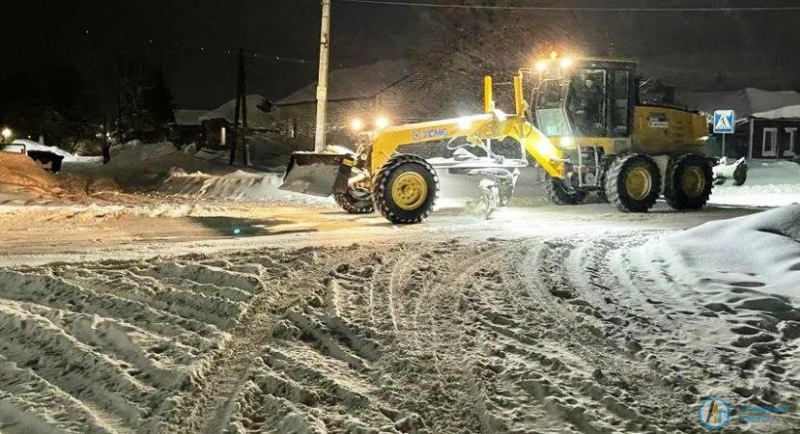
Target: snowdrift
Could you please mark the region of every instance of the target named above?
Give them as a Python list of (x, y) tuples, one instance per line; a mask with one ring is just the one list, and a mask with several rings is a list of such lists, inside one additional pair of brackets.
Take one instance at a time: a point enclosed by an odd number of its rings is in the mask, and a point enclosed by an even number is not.
[(21, 151), (23, 146), (28, 151), (38, 151), (49, 152), (64, 157), (64, 163), (92, 163), (97, 164), (102, 163), (102, 157), (84, 156), (75, 155), (55, 146), (47, 146), (33, 141), (20, 139), (14, 141), (8, 148)]
[(332, 202), (327, 198), (320, 198), (290, 193), (279, 189), (283, 182), (282, 175), (275, 173), (255, 173), (238, 170), (230, 174), (215, 175), (202, 172), (187, 173), (180, 169), (173, 169), (169, 176), (158, 188), (158, 192), (167, 196), (186, 197), (195, 199), (241, 201), (276, 202), (288, 202), (311, 204)]
[(735, 219), (714, 222), (652, 242), (642, 247), (644, 253), (665, 261), (671, 269), (691, 283), (727, 283), (731, 288), (742, 287), (752, 288), (757, 291), (800, 300), (800, 205), (794, 205)]
[(54, 177), (43, 169), (40, 165), (25, 155), (6, 152), (0, 152), (0, 184), (7, 184), (19, 186), (34, 187), (47, 189), (55, 187), (57, 183)]

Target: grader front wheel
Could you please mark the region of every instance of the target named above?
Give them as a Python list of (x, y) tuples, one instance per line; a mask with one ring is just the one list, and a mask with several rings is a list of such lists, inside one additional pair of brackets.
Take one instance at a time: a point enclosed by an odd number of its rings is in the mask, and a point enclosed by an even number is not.
[(373, 198), (376, 207), (383, 216), (393, 223), (398, 224), (412, 224), (419, 223), (426, 219), (432, 212), (439, 194), (439, 179), (433, 167), (422, 158), (409, 155), (401, 155), (393, 158), (387, 162), (377, 175), (374, 183)]

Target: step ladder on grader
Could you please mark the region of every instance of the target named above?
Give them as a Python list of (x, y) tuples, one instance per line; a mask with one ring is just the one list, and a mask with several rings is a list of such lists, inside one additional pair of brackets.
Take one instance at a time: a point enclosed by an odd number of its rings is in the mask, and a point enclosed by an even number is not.
[[(549, 200), (558, 205), (579, 204), (590, 192), (597, 192), (623, 212), (647, 212), (662, 194), (670, 205), (677, 210), (699, 209), (705, 205), (713, 187), (712, 160), (706, 156), (708, 131), (705, 117), (698, 113), (671, 107), (638, 105), (639, 78), (635, 76), (635, 63), (606, 60), (558, 58), (555, 54), (530, 69), (522, 69), (513, 78), (515, 112), (508, 114), (495, 107), (492, 77), (484, 78), (484, 113), (452, 119), (387, 127), (360, 133), (355, 153), (333, 147), (321, 153), (300, 152), (293, 154), (282, 186), (284, 190), (319, 196), (334, 196), (338, 205), (351, 214), (368, 214), (376, 211), (395, 224), (421, 223), (433, 212), (439, 193), (437, 170), (480, 177), (488, 213), (494, 207), (507, 205), (514, 192), (520, 169), (529, 165), (528, 156), (540, 169), (542, 185)], [(467, 144), (483, 150), (486, 157), (466, 159), (426, 159), (403, 151), (407, 146), (463, 139)], [(504, 158), (493, 154), (489, 142), (511, 139), (520, 145), (522, 159)], [(523, 87), (527, 76), (533, 83), (531, 95), (532, 107), (526, 102)]]

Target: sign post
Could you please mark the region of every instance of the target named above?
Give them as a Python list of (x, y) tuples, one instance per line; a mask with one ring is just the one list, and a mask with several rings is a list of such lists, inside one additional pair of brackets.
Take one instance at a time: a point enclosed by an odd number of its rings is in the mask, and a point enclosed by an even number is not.
[(718, 110), (714, 112), (713, 125), (713, 133), (722, 135), (722, 156), (726, 157), (726, 144), (725, 146), (726, 135), (735, 133), (735, 119), (736, 119), (734, 110)]

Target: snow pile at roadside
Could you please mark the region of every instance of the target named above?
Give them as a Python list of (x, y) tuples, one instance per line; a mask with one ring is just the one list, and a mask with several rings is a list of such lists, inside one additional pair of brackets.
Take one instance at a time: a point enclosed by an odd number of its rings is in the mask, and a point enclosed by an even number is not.
[(761, 161), (755, 160), (748, 163), (750, 167), (747, 181), (744, 186), (738, 187), (734, 186), (729, 183), (723, 186), (715, 187), (711, 200), (712, 204), (729, 205), (760, 206), (766, 207), (779, 206), (800, 203), (800, 164), (788, 161)]
[(180, 153), (176, 147), (170, 142), (163, 142), (148, 144), (142, 144), (140, 141), (137, 140), (111, 147), (111, 164), (117, 164), (124, 165), (139, 161), (146, 161), (163, 159), (166, 156)]
[[(670, 320), (669, 330), (692, 355), (693, 363), (687, 363), (687, 359), (676, 359), (670, 362), (680, 366), (682, 376), (699, 366), (712, 373), (703, 395), (708, 396), (725, 396), (732, 403), (797, 407), (800, 394), (800, 375), (797, 358), (800, 340), (800, 205), (793, 205), (750, 216), (710, 223), (633, 248), (623, 256), (625, 267), (619, 267), (617, 274), (621, 276), (636, 276), (631, 279), (638, 285), (632, 294), (641, 294), (660, 316), (666, 315)], [(782, 422), (788, 424), (797, 423), (796, 416), (786, 416)], [(658, 341), (647, 342), (654, 346), (660, 345)]]
[(25, 155), (7, 152), (0, 152), (0, 184), (7, 184), (11, 185), (42, 188), (47, 189), (56, 187), (56, 180), (51, 174), (47, 172), (36, 162)]
[(10, 145), (5, 148), (11, 151), (17, 151), (21, 152), (23, 146), (28, 151), (38, 151), (49, 152), (64, 157), (64, 162), (69, 163), (93, 163), (97, 164), (103, 161), (102, 157), (83, 156), (75, 155), (55, 146), (46, 146), (33, 141), (20, 139), (15, 141)]
[(161, 194), (178, 197), (189, 197), (195, 199), (270, 202), (290, 202), (306, 204), (316, 204), (329, 203), (332, 199), (290, 193), (279, 189), (283, 182), (281, 174), (238, 171), (231, 173), (219, 175), (214, 175), (202, 172), (187, 173), (180, 169), (175, 169), (157, 190)]
[[(670, 269), (690, 283), (714, 282), (732, 287), (741, 286), (758, 289), (758, 291), (784, 297), (791, 297), (800, 300), (800, 223), (800, 205), (791, 205), (755, 215), (709, 223), (690, 230), (666, 237), (662, 240), (642, 246), (653, 256), (661, 258), (670, 265)], [(747, 285), (736, 285), (746, 281)]]

